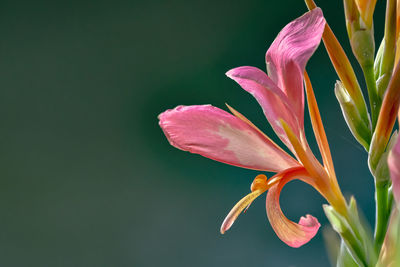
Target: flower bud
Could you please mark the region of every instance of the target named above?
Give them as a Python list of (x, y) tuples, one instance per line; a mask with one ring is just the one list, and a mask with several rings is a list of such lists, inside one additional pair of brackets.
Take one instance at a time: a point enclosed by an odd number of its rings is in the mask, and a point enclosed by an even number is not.
[(359, 1), (357, 1), (357, 6), (354, 0), (344, 0), (345, 9), (346, 23), (348, 34), (353, 52), (359, 63), (363, 67), (368, 66), (372, 66), (374, 63), (375, 44), (372, 24), (372, 14), (371, 17), (371, 23), (366, 24), (362, 15), (359, 10)]
[(350, 41), (353, 52), (358, 61), (361, 66), (372, 66), (374, 63), (375, 43), (373, 34), (371, 30), (367, 29), (359, 28), (361, 29), (356, 30), (352, 33)]
[(365, 259), (364, 255), (364, 251), (362, 249), (362, 245), (360, 241), (356, 238), (354, 233), (345, 218), (336, 211), (332, 206), (328, 205), (323, 205), (323, 208), (326, 215), (333, 228), (341, 237), (354, 261), (358, 263), (359, 266), (365, 266), (365, 263), (360, 260)]
[(343, 267), (355, 267), (359, 266), (354, 260), (353, 258), (350, 254), (348, 249), (347, 248), (346, 244), (342, 241), (340, 244), (340, 248), (337, 259), (336, 265), (332, 265), (332, 266)]
[(390, 178), (388, 164), (388, 157), (389, 153), (394, 145), (398, 135), (397, 131), (395, 131), (390, 139), (385, 151), (381, 156), (376, 167), (374, 175), (377, 183), (382, 183), (389, 182)]
[(391, 77), (394, 65), (395, 60), (396, 46), (396, 31), (399, 29), (396, 29), (396, 0), (388, 0), (386, 7), (385, 26), (384, 37), (378, 50), (375, 61), (374, 66), (374, 70), (375, 78), (377, 85), (378, 94), (382, 99), (386, 90)]
[(353, 135), (360, 144), (368, 151), (371, 138), (371, 125), (369, 120), (365, 120), (360, 114), (358, 109), (357, 109), (356, 105), (348, 92), (341, 82), (337, 81), (335, 85), (335, 94), (340, 105), (343, 115), (348, 126)]
[(363, 20), (370, 29), (372, 26), (373, 15), (376, 3), (376, 0), (355, 0), (357, 7)]

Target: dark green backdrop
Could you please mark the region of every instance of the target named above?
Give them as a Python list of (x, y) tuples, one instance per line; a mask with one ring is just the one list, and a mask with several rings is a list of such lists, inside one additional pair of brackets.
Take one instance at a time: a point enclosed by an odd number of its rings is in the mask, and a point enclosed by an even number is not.
[[(328, 266), (328, 259), (324, 251), (321, 230), (310, 243), (299, 249), (290, 248), (281, 242), (272, 231), (265, 213), (265, 197), (258, 199), (225, 236), (219, 235), (219, 227), (225, 215), (240, 198), (249, 192), (249, 185), (258, 172), (232, 167), (180, 151), (170, 146), (158, 126), (157, 115), (166, 109), (182, 104), (211, 104), (224, 108), (225, 101), (235, 107), (276, 140), (255, 100), (223, 74), (231, 68), (247, 64), (263, 68), (265, 51), (283, 26), (306, 11), (302, 0), (192, 1), (174, 0), (162, 1), (54, 1), (0, 1), (0, 149), (0, 266), (276, 266)], [(354, 193), (369, 220), (373, 223), (373, 183), (367, 168), (366, 156), (347, 130), (333, 92), (336, 76), (321, 45), (307, 67), (311, 77), (329, 139), (340, 184), (346, 194)], [(286, 216), (294, 220), (307, 213), (314, 214), (325, 227), (326, 223), (321, 206), (325, 201), (311, 188), (299, 182), (292, 182), (280, 197)], [(320, 1), (327, 19), (348, 51), (341, 1)], [(379, 4), (377, 18), (382, 18), (384, 2)], [(380, 38), (382, 23), (375, 22), (377, 34)], [(306, 115), (307, 134), (312, 136)]]

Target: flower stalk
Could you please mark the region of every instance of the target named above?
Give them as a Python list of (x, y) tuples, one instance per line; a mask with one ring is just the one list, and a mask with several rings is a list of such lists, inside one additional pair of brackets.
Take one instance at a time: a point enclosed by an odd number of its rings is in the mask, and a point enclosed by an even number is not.
[(374, 237), (375, 238), (374, 247), (377, 254), (379, 253), (384, 239), (385, 238), (389, 215), (388, 209), (389, 205), (389, 200), (388, 196), (389, 184), (388, 182), (376, 182), (375, 188), (376, 188), (375, 196), (376, 200), (376, 221)]

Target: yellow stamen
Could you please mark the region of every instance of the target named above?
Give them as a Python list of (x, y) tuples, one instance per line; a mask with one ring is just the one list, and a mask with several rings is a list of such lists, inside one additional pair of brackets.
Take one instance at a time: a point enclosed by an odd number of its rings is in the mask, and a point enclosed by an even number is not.
[(231, 210), (224, 220), (221, 226), (220, 231), (223, 235), (233, 224), (242, 211), (246, 212), (248, 208), (255, 199), (259, 196), (265, 192), (272, 186), (279, 182), (285, 173), (291, 172), (292, 170), (305, 169), (301, 167), (296, 167), (277, 174), (269, 179), (263, 174), (257, 175), (254, 180), (251, 186), (251, 190), (252, 192), (247, 195), (240, 200)]
[(221, 226), (220, 230), (221, 234), (224, 234), (233, 224), (236, 219), (240, 214), (243, 210), (244, 210), (259, 196), (267, 190), (263, 190), (259, 189), (253, 192), (252, 192), (241, 199), (232, 209), (226, 217)]
[(260, 174), (259, 176), (258, 174), (251, 185), (251, 191), (253, 192), (257, 190), (264, 190), (268, 188), (267, 180), (267, 176), (263, 174)]

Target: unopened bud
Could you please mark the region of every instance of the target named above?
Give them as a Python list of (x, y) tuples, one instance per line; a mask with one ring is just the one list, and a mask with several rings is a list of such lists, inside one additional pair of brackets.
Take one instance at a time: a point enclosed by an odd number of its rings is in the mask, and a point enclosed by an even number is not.
[(348, 126), (353, 135), (360, 144), (368, 151), (371, 138), (371, 128), (370, 121), (363, 119), (360, 114), (355, 103), (346, 89), (340, 81), (337, 81), (335, 85), (335, 94), (340, 105), (343, 115)]
[(337, 233), (342, 234), (350, 229), (350, 227), (346, 221), (332, 206), (326, 204), (322, 206), (326, 215), (333, 228)]
[(373, 15), (376, 3), (376, 0), (355, 0), (355, 2), (363, 20), (368, 26), (370, 29), (372, 26)]
[(381, 156), (379, 160), (374, 173), (373, 173), (377, 183), (384, 183), (389, 181), (390, 179), (388, 164), (388, 156), (397, 139), (398, 134), (396, 130), (392, 135), (384, 153)]
[(346, 219), (335, 210), (332, 206), (328, 205), (323, 205), (323, 208), (326, 215), (333, 228), (341, 237), (354, 261), (360, 265), (358, 266), (364, 266), (363, 262), (359, 259), (363, 259), (365, 255), (363, 254), (366, 252), (362, 251), (363, 247), (361, 241), (357, 239), (356, 235), (355, 235)]
[(371, 19), (371, 23), (365, 21), (365, 18), (363, 13), (367, 11), (367, 9), (360, 9), (359, 2), (355, 3), (354, 0), (344, 0), (345, 9), (346, 23), (348, 34), (353, 52), (358, 61), (363, 68), (367, 66), (371, 66), (374, 64), (375, 44), (373, 31), (372, 24), (372, 16)]
[(375, 43), (373, 34), (371, 30), (365, 28), (361, 28), (356, 30), (352, 33), (350, 42), (354, 54), (358, 61), (361, 66), (372, 66), (374, 63)]

